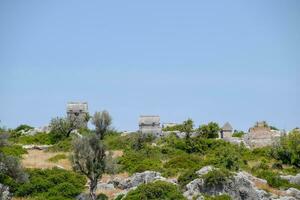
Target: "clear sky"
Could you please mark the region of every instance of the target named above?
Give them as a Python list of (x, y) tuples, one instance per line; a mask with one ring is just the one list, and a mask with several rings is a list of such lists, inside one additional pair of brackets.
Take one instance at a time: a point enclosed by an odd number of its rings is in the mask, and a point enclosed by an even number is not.
[(0, 0), (0, 114), (1, 126), (14, 127), (22, 123), (38, 126), (46, 125), (52, 117), (65, 115), (66, 103), (70, 101), (88, 101), (90, 113), (105, 109), (111, 113), (115, 127), (121, 130), (136, 130), (139, 114), (160, 114), (162, 122), (180, 122), (191, 116), (197, 125), (211, 121), (215, 121), (221, 124), (228, 121), (237, 129), (246, 130), (258, 120), (266, 120), (271, 124), (283, 129), (290, 129), (300, 125), (300, 0), (209, 1), (192, 0), (188, 1), (168, 0), (85, 1), (65, 0), (34, 1), (30, 0)]

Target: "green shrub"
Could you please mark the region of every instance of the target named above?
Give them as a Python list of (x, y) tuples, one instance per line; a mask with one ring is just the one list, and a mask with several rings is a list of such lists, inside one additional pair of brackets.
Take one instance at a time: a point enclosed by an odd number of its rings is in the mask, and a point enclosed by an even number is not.
[(229, 195), (225, 194), (217, 196), (205, 196), (205, 200), (231, 200), (232, 199)]
[(49, 134), (47, 133), (38, 133), (34, 135), (23, 135), (12, 140), (16, 143), (25, 144), (33, 144), (48, 145), (52, 144), (52, 142)]
[(57, 152), (69, 152), (71, 149), (72, 145), (71, 142), (72, 144), (71, 138), (67, 138), (63, 140), (58, 142), (52, 146), (48, 148), (48, 151)]
[(235, 131), (232, 135), (232, 137), (236, 137), (240, 138), (244, 136), (245, 134), (245, 132), (241, 131)]
[(140, 172), (148, 170), (161, 171), (162, 169), (162, 163), (160, 159), (160, 150), (157, 148), (146, 147), (148, 148), (143, 149), (139, 151), (127, 150), (125, 151), (123, 156), (120, 158), (118, 163), (121, 165), (121, 169), (126, 171), (130, 173), (133, 173)]
[(300, 133), (296, 131), (292, 131), (291, 133), (286, 136), (282, 137), (279, 143), (274, 145), (272, 149), (271, 154), (275, 159), (282, 161), (283, 164), (290, 164), (300, 168)]
[(184, 170), (189, 169), (201, 168), (203, 165), (203, 161), (199, 156), (188, 154), (181, 154), (183, 155), (179, 155), (172, 158), (164, 164), (164, 168), (170, 169), (174, 169), (179, 172), (180, 171)]
[(198, 176), (195, 172), (197, 171), (195, 170), (189, 170), (179, 176), (178, 179), (178, 183), (182, 189), (190, 182), (197, 178), (198, 178)]
[(121, 134), (113, 133), (111, 134), (109, 134), (105, 135), (104, 142), (107, 147), (111, 150), (120, 150), (124, 149), (129, 148), (132, 142), (134, 135), (134, 134), (127, 135), (125, 136), (121, 136)]
[(208, 173), (203, 175), (202, 177), (204, 181), (205, 186), (210, 187), (218, 186), (218, 185), (222, 184), (232, 177), (232, 173), (228, 170), (224, 169), (213, 169), (212, 171), (208, 172)]
[(58, 154), (48, 159), (48, 161), (53, 162), (58, 162), (60, 160), (65, 159), (68, 157), (64, 154)]
[(25, 124), (22, 124), (20, 125), (15, 129), (14, 130), (15, 132), (19, 132), (22, 131), (22, 130), (26, 132), (26, 131), (34, 129), (35, 128)]
[(237, 149), (231, 146), (226, 146), (228, 147), (221, 147), (218, 149), (210, 153), (208, 157), (208, 164), (213, 164), (213, 165), (221, 168), (225, 168), (231, 170), (236, 170), (240, 169), (240, 168), (243, 163), (242, 159), (241, 158), (240, 152), (237, 151)]
[(256, 171), (256, 175), (260, 178), (267, 180), (267, 183), (271, 186), (277, 188), (287, 188), (289, 184), (289, 182), (287, 180), (281, 179), (279, 175), (269, 170), (259, 170), (261, 171)]
[(101, 193), (99, 195), (98, 193), (96, 200), (108, 200), (108, 198), (105, 194)]
[(8, 146), (5, 146), (0, 149), (0, 153), (1, 152), (6, 155), (9, 155), (21, 158), (22, 155), (27, 153), (26, 149), (22, 148), (22, 146), (18, 145), (12, 145)]
[(121, 194), (117, 196), (114, 200), (122, 200), (122, 198), (126, 195), (123, 194)]
[(44, 170), (40, 169), (28, 170), (29, 176), (29, 182), (17, 185), (17, 188), (14, 188), (15, 192), (14, 195), (22, 197), (27, 196), (39, 199), (72, 199), (83, 191), (86, 180), (84, 177), (76, 173), (56, 168), (51, 169), (46, 169)]
[(152, 200), (180, 200), (185, 200), (185, 199), (179, 190), (176, 185), (169, 183), (161, 181), (158, 181), (150, 183), (146, 184), (143, 184), (137, 187), (137, 189), (133, 190), (128, 193), (124, 199), (125, 200), (139, 200), (143, 199)]

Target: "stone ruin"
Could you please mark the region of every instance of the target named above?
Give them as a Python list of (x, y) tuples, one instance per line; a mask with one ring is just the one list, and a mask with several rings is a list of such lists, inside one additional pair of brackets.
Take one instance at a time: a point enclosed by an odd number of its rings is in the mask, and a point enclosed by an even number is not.
[(251, 147), (251, 148), (255, 148), (260, 147), (271, 145), (276, 141), (278, 141), (281, 136), (281, 132), (277, 130), (272, 130), (269, 126), (265, 121), (260, 121), (262, 122), (257, 122), (254, 126), (250, 128), (248, 134), (245, 134), (244, 139), (245, 143)]
[(160, 117), (155, 115), (141, 115), (139, 119), (139, 132), (143, 134), (151, 134), (155, 136), (155, 137), (159, 137), (162, 136), (162, 129), (160, 125)]
[(220, 134), (220, 138), (231, 138), (233, 133), (233, 129), (230, 123), (228, 122), (226, 122), (221, 129)]
[(88, 113), (88, 106), (87, 102), (69, 102), (67, 105), (67, 117), (72, 120), (74, 120), (77, 125), (78, 128), (83, 128), (87, 127), (87, 125), (88, 119), (87, 121)]

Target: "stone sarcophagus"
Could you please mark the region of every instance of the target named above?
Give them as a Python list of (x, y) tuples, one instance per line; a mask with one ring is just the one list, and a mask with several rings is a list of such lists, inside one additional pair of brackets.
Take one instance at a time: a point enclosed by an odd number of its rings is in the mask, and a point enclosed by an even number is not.
[(139, 132), (143, 133), (144, 134), (151, 134), (157, 137), (160, 137), (162, 133), (162, 129), (160, 125), (160, 118), (159, 116), (151, 115), (142, 115), (144, 116), (140, 116), (139, 121)]
[(76, 127), (79, 128), (83, 128), (87, 127), (88, 117), (88, 106), (87, 102), (69, 102), (67, 105), (67, 115), (68, 119), (74, 123), (76, 123)]

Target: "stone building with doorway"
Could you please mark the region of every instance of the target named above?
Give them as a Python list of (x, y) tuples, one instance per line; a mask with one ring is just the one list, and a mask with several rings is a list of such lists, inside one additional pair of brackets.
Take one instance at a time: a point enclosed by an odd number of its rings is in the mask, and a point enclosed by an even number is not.
[(220, 138), (231, 138), (233, 133), (233, 129), (230, 123), (228, 122), (226, 122), (221, 129), (220, 134)]
[(253, 148), (262, 147), (266, 146), (271, 145), (276, 141), (278, 141), (282, 134), (281, 131), (276, 130), (272, 130), (270, 126), (268, 125), (266, 121), (259, 121), (261, 122), (256, 122), (256, 124), (252, 127), (249, 129), (248, 134), (245, 134), (244, 139), (245, 143), (249, 146)]
[(88, 110), (88, 106), (87, 102), (70, 102), (68, 103), (67, 104), (67, 115), (68, 119), (75, 123), (78, 128), (83, 128), (87, 127), (88, 117), (89, 115)]
[(157, 137), (160, 137), (162, 134), (162, 129), (160, 125), (160, 116), (154, 115), (143, 115), (139, 117), (139, 132), (143, 134), (151, 134)]

